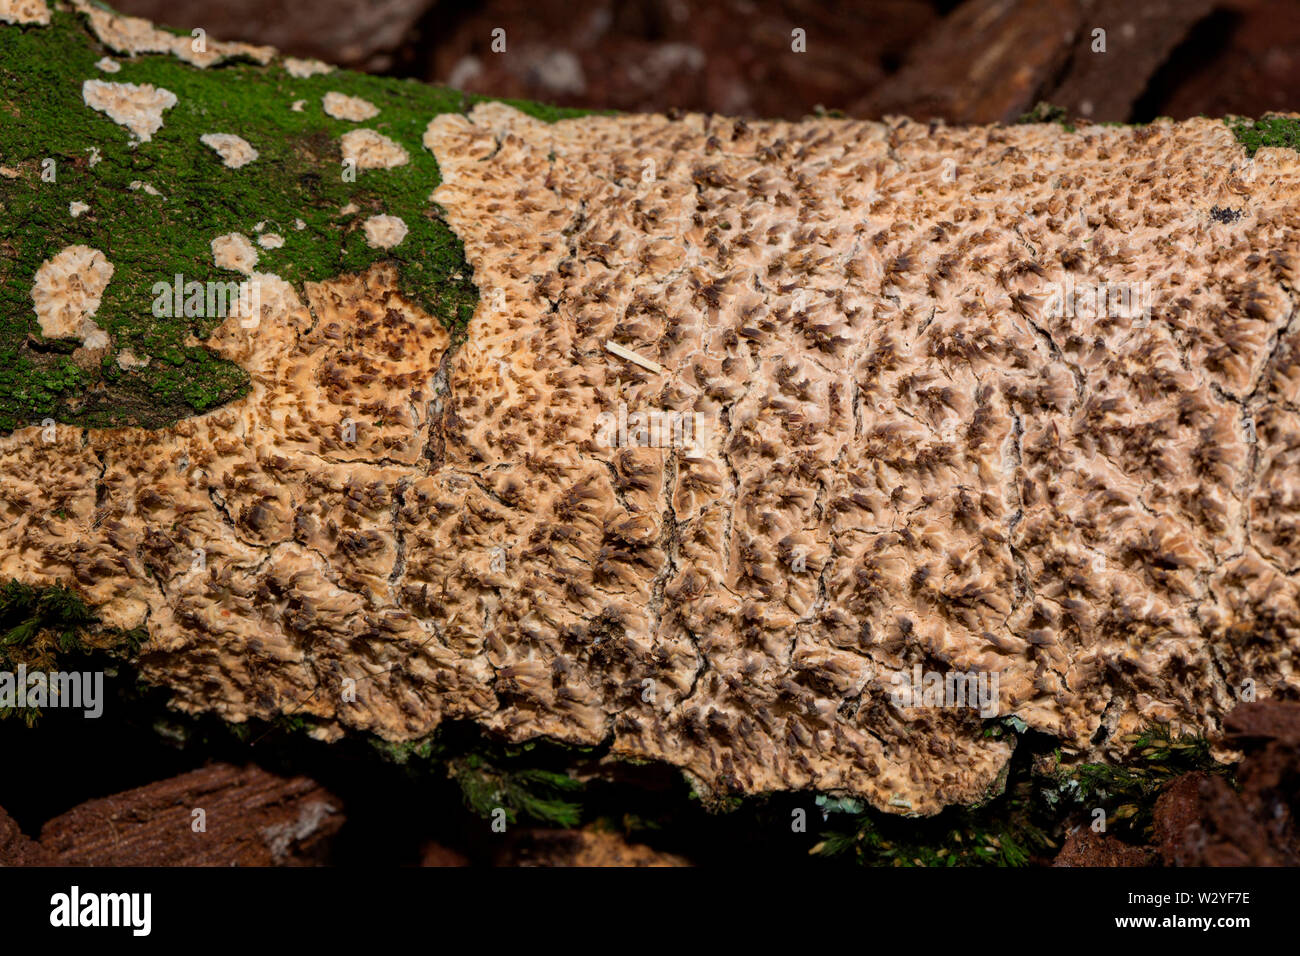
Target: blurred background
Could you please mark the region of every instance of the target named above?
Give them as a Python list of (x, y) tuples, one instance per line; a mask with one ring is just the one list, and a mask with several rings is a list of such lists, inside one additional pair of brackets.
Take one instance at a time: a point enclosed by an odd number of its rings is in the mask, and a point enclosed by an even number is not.
[[(318, 58), (357, 70), (447, 83), (472, 92), (587, 107), (633, 111), (698, 110), (742, 116), (798, 118), (823, 109), (865, 119), (897, 114), (962, 122), (1013, 121), (1042, 101), (1064, 109), (1069, 116), (1104, 121), (1145, 122), (1158, 117), (1289, 112), (1300, 102), (1300, 2), (1296, 0), (860, 0), (856, 3), (803, 0), (216, 0), (114, 0), (117, 9), (185, 29), (200, 26), (219, 38), (271, 44), (292, 55)], [(492, 53), (492, 33), (506, 30), (506, 53)], [(803, 30), (807, 52), (792, 51), (792, 30)], [(1105, 52), (1095, 51), (1098, 30), (1105, 30)]]

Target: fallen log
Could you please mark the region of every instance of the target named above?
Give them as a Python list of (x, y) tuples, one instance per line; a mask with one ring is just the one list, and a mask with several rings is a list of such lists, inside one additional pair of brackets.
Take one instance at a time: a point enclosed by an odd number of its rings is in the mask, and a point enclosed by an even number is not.
[[(62, 346), (85, 375), (57, 388), (45, 422), (28, 388), (0, 445), (0, 577), (76, 588), (108, 627), (148, 632), (133, 661), (185, 711), (214, 711), (231, 721), (295, 714), (326, 740), (353, 729), (409, 741), (462, 718), (516, 741), (544, 737), (680, 766), (707, 796), (803, 789), (860, 796), (889, 811), (926, 814), (996, 792), (1015, 737), (986, 732), (1006, 717), (1081, 753), (1157, 720), (1209, 732), (1236, 702), (1298, 685), (1300, 324), (1294, 306), (1300, 167), (1291, 148), (1249, 148), (1220, 120), (1067, 130), (1053, 124), (977, 127), (830, 120), (748, 123), (701, 115), (538, 118), (512, 106), (288, 63), (260, 48), (192, 45), (85, 5), (9, 3), (0, 42), (78, 67), (50, 78), (112, 161), (75, 167), (92, 200), (38, 235), (43, 144), (0, 139), (0, 202), (35, 210), (0, 233), (21, 249), (3, 275), (8, 321), (23, 323), (14, 361), (41, 362)], [(118, 254), (111, 221), (88, 219), (138, 167), (207, 161), (196, 177), (152, 183), (169, 226), (147, 249)], [(245, 384), (176, 400), (166, 421), (115, 395), (145, 396), (175, 368), (239, 370)], [(245, 309), (203, 316), (209, 282), (238, 278)], [(104, 49), (123, 76), (174, 76), (177, 87), (126, 88), (93, 62)], [(267, 123), (292, 123), (287, 185), (264, 160), (278, 145)], [(259, 182), (266, 202), (301, 201), (296, 223), (255, 219)], [(223, 115), (221, 89), (258, 89), (252, 113)], [(171, 260), (178, 248), (187, 259), (177, 323)], [(3, 75), (0, 108), (22, 113), (14, 74)], [(123, 419), (159, 427), (102, 427), (105, 401)], [(220, 185), (239, 215), (205, 203)]]
[(226, 764), (214, 765), (79, 805), (44, 824), (38, 845), (51, 858), (43, 862), (63, 866), (293, 866), (318, 865), (326, 861), (330, 841), (345, 822), (339, 801), (309, 778), (282, 778), (254, 766), (241, 768)]

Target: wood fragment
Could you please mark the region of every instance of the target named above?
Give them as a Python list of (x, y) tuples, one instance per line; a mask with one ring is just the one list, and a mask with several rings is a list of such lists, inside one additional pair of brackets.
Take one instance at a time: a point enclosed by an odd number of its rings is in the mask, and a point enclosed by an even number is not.
[(617, 356), (640, 366), (658, 375), (664, 371), (663, 367), (649, 359), (612, 341), (606, 341), (605, 346), (608, 351)]

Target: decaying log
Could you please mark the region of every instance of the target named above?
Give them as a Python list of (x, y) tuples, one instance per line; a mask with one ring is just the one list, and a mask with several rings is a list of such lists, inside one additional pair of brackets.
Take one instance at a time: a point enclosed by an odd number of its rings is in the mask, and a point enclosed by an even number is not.
[(23, 834), (16, 823), (4, 810), (0, 807), (0, 866), (49, 866), (55, 863), (55, 857), (37, 842)]
[[(1250, 157), (1225, 123), (1206, 119), (1136, 128), (974, 127), (830, 120), (748, 123), (702, 115), (587, 117), (548, 124), (498, 102), (429, 116), (421, 135), (359, 127), (320, 146), (324, 176), (352, 157), (365, 176), (416, 176), (410, 156), (433, 154), (442, 173), (425, 212), (457, 232), (481, 298), (462, 343), (398, 287), (408, 260), (296, 285), (250, 266), (248, 238), (213, 235), (216, 264), (246, 271), (261, 295), (256, 322), (228, 316), (206, 343), (251, 377), (246, 397), (162, 429), (23, 426), (0, 438), (0, 577), (76, 586), (110, 626), (149, 631), (136, 662), (183, 707), (239, 721), (288, 713), (310, 718), (324, 739), (355, 729), (402, 741), (428, 734), (447, 718), (467, 719), (512, 740), (546, 737), (683, 767), (707, 794), (806, 789), (858, 795), (894, 812), (931, 813), (995, 789), (1011, 748), (986, 722), (1007, 717), (1082, 751), (1159, 719), (1211, 730), (1239, 696), (1295, 687), (1300, 631), (1300, 322), (1292, 294), (1300, 242), (1300, 165), (1293, 150), (1266, 148)], [(97, 295), (140, 265), (77, 245), (32, 275), (33, 330), (103, 348), (111, 333), (93, 323)], [(166, 96), (92, 86), (83, 121), (120, 123), (135, 132), (141, 156), (167, 121)], [(918, 692), (967, 673), (995, 692), (983, 707)], [(373, 208), (364, 230), (371, 247), (402, 249), (407, 224)], [(221, 139), (222, 176), (254, 175), (245, 145)], [(91, 17), (99, 41), (130, 46), (115, 20)], [(367, 104), (337, 99), (324, 108), (364, 118)], [(273, 53), (229, 51), (277, 71)]]
[(279, 866), (310, 865), (322, 863), (331, 839), (344, 823), (338, 800), (314, 782), (303, 777), (283, 778), (254, 767), (241, 768), (226, 764), (215, 764), (195, 771), (83, 804), (45, 823), (40, 835), (40, 846), (57, 866)]
[(1155, 807), (1155, 841), (1165, 866), (1300, 866), (1300, 832), (1294, 810), (1300, 798), (1300, 702), (1270, 700), (1241, 705), (1225, 718), (1227, 743), (1243, 750), (1243, 757), (1234, 774), (1237, 788), (1221, 777), (1195, 773), (1178, 778), (1162, 793)]
[(1197, 24), (1205, 20), (1216, 5), (1210, 0), (1045, 0), (1028, 4), (1012, 0), (974, 0), (962, 4), (910, 51), (902, 68), (865, 97), (857, 107), (869, 115), (902, 114), (918, 119), (940, 118), (951, 122), (980, 123), (1013, 121), (1039, 103), (1049, 103), (1071, 115), (1099, 121), (1126, 121), (1158, 70)]
[(1127, 844), (1116, 836), (1093, 832), (1088, 826), (1081, 826), (1068, 834), (1061, 850), (1051, 865), (1058, 867), (1139, 867), (1152, 865), (1153, 855), (1150, 851)]

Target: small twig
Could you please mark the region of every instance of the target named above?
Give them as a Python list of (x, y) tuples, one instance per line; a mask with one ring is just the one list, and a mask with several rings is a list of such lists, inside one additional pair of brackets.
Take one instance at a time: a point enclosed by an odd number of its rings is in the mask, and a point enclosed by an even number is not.
[(605, 346), (608, 351), (619, 357), (632, 362), (654, 373), (664, 373), (664, 368), (658, 364), (612, 341), (606, 341)]

